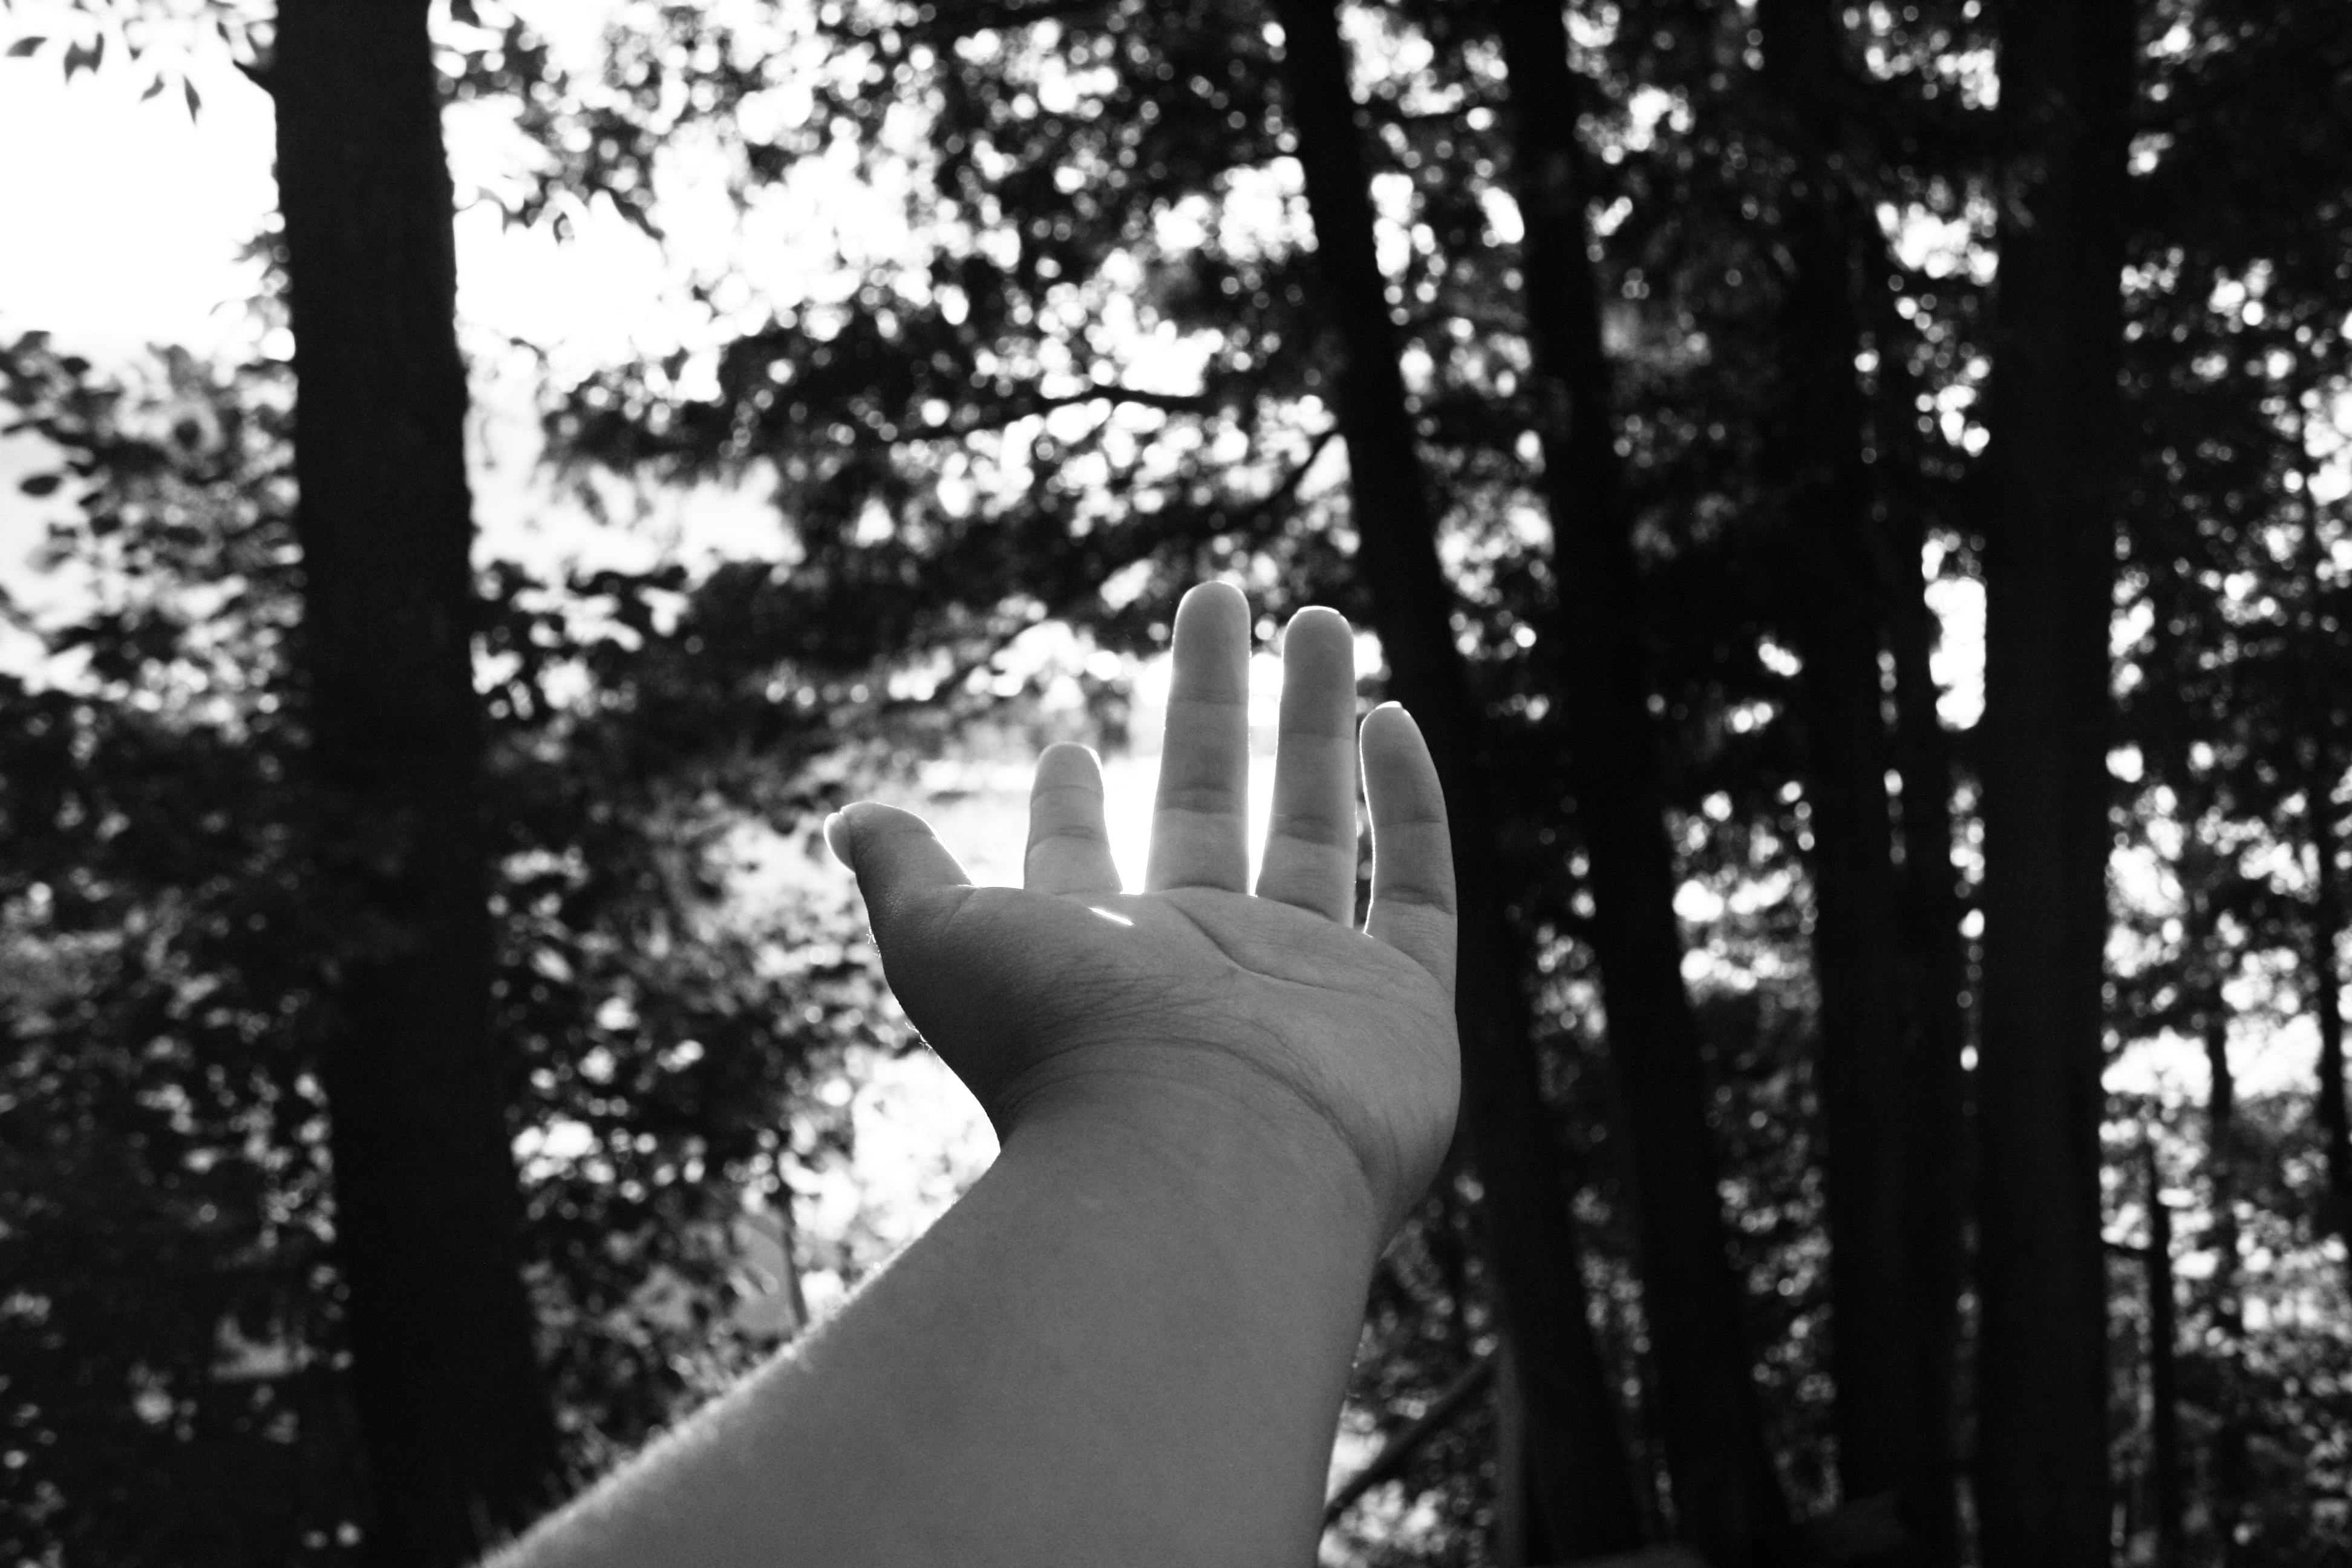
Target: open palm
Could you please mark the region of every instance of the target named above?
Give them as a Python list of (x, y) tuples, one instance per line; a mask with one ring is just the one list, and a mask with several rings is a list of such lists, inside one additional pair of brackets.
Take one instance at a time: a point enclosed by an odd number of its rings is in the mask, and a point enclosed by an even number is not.
[(1442, 793), (1418, 728), (1394, 705), (1376, 710), (1362, 725), (1362, 772), (1374, 837), (1373, 899), (1364, 931), (1354, 929), (1357, 749), (1351, 631), (1329, 610), (1301, 611), (1286, 631), (1273, 816), (1255, 893), (1246, 888), (1248, 608), (1237, 590), (1210, 584), (1190, 593), (1177, 614), (1173, 676), (1145, 892), (1124, 894), (1105, 837), (1101, 776), (1092, 753), (1076, 745), (1049, 748), (1034, 776), (1024, 889), (976, 888), (919, 816), (866, 803), (829, 823), (828, 839), (859, 877), (890, 982), (911, 1019), (1004, 1131), (1034, 1105), (1076, 1095), (1114, 1104), (1178, 1097), (1256, 1117), (1306, 1117), (1336, 1133), (1393, 1220), (1433, 1174), (1453, 1130), (1459, 1069), (1452, 1007), (1455, 927), (1451, 860)]

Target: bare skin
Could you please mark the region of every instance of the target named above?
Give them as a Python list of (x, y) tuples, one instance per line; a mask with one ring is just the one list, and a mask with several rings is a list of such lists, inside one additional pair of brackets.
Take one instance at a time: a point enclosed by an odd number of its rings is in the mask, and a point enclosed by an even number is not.
[(1145, 890), (1122, 892), (1104, 834), (1101, 775), (1083, 747), (1050, 748), (1036, 771), (1023, 889), (976, 888), (919, 816), (864, 803), (827, 823), (828, 842), (858, 876), (891, 985), (928, 1042), (972, 1090), (999, 1130), (1003, 1152), (973, 1191), (825, 1325), (522, 1542), (504, 1562), (520, 1568), (596, 1563), (1300, 1563), (1312, 1560), (1329, 1442), (1374, 1258), (1442, 1160), (1456, 1109), (1453, 885), (1442, 795), (1420, 732), (1400, 708), (1377, 709), (1361, 726), (1361, 770), (1375, 835), (1373, 900), (1365, 930), (1353, 929), (1358, 760), (1351, 633), (1330, 611), (1303, 611), (1287, 628), (1273, 823), (1255, 891), (1245, 881), (1247, 605), (1233, 588), (1195, 588), (1179, 612), (1167, 734)]

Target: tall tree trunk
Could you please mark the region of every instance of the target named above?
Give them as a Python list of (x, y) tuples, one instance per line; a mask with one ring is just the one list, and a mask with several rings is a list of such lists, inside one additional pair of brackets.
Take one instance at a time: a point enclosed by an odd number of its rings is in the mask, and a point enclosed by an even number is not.
[[(2211, 1213), (2209, 1237), (2215, 1262), (2205, 1292), (2212, 1325), (2225, 1340), (2233, 1343), (2244, 1334), (2241, 1279), (2242, 1243), (2235, 1206), (2237, 1196), (2237, 1138), (2234, 1076), (2228, 1050), (2228, 1016), (2217, 1010), (2208, 1010), (2202, 1033), (2209, 1070), (2206, 1164)], [(2221, 986), (2217, 974), (2210, 987), (2210, 1004), (2218, 1010)]]
[(1494, 1394), (1496, 1429), (1494, 1522), (1487, 1551), (1494, 1568), (1532, 1568), (1545, 1560), (1540, 1517), (1531, 1492), (1532, 1477), (1520, 1381), (1507, 1337), (1499, 1352)]
[[(1962, 884), (1953, 860), (1953, 747), (1941, 718), (1931, 661), (1938, 628), (1921, 578), (1927, 534), (1916, 498), (1890, 491), (1885, 504), (1885, 579), (1897, 710), (1894, 758), (1901, 784), (1905, 1049), (1905, 1226), (1921, 1490), (1907, 1521), (1932, 1563), (1953, 1563), (1958, 1549), (1956, 1383), (1968, 1183), (1966, 1134), (1969, 958)], [(1889, 425), (1916, 417), (1916, 384), (1902, 346), (1905, 327), (1889, 304), (1882, 315), (1878, 343), (1881, 385), (1880, 450), (1897, 450)]]
[[(2321, 1205), (2322, 1224), (2343, 1239), (2347, 1255), (2347, 1280), (2352, 1280), (2352, 1106), (2347, 1106), (2339, 949), (2345, 923), (2337, 815), (2333, 795), (2342, 774), (2339, 695), (2324, 678), (2300, 693), (2305, 743), (2304, 776), (2306, 818), (2314, 858), (2309, 964), (2312, 980), (2311, 1003), (2319, 1037), (2315, 1117), (2321, 1134), (2326, 1187)], [(2307, 478), (2302, 490), (2308, 509), (2301, 552), (2307, 599), (2305, 637), (2322, 637), (2320, 600), (2328, 591), (2319, 569), (2326, 558), (2319, 510)]]
[(1613, 442), (1611, 377), (1601, 346), (1597, 282), (1588, 256), (1582, 156), (1575, 127), (1582, 93), (1569, 69), (1564, 23), (1557, 0), (1500, 0), (1496, 11), (1509, 83), (1515, 186), (1525, 228), (1523, 271), (1539, 415), (1544, 488), (1554, 530), (1559, 596), (1548, 633), (1559, 670), (1579, 812), (1597, 912), (1592, 937), (1607, 1016), (1612, 1082), (1625, 1134), (1662, 1428), (1680, 1531), (1719, 1568), (1747, 1563), (1788, 1530), (1788, 1506), (1767, 1450), (1742, 1323), (1741, 1289), (1728, 1263), (1696, 1024), (1681, 975), (1682, 944), (1673, 904), (1676, 880), (1659, 789), (1631, 525)]
[(1337, 409), (1349, 456), (1359, 555), (1395, 695), (1414, 715), (1430, 742), (1448, 800), (1461, 913), (1459, 1016), (1464, 1045), (1464, 1119), (1485, 1192), (1485, 1225), (1506, 1331), (1510, 1336), (1545, 1534), (1553, 1549), (1573, 1558), (1628, 1550), (1640, 1543), (1640, 1525), (1622, 1435), (1593, 1337), (1552, 1126), (1541, 1100), (1526, 983), (1528, 947), (1509, 919), (1481, 762), (1484, 722), (1451, 627), (1452, 596), (1436, 552), (1435, 521), (1398, 363), (1398, 343), (1375, 247), (1374, 217), (1334, 0), (1276, 0), (1284, 37), (1285, 112), (1298, 141), (1327, 307), (1341, 341)]
[(2326, 1222), (2344, 1242), (2352, 1267), (2352, 1115), (2347, 1109), (2339, 950), (2344, 923), (2336, 810), (2332, 798), (2335, 779), (2332, 750), (2323, 740), (2306, 792), (2315, 859), (2310, 963), (2313, 980), (2312, 1004), (2319, 1035), (2316, 1116), (2321, 1133), (2326, 1189), (2322, 1210)]
[(518, 1201), (489, 1021), (486, 844), (478, 795), (482, 725), (471, 667), (470, 510), (462, 445), (467, 390), (456, 340), (452, 190), (444, 155), (425, 0), (284, 0), (270, 70), (298, 393), (296, 465), (306, 599), (299, 651), (324, 812), (319, 868), (352, 937), (337, 961), (321, 1067), (331, 1109), (337, 1253), (348, 1285), (347, 1327), (373, 1503), (371, 1561), (403, 1567), (465, 1563), (547, 1501), (555, 1468), (554, 1436), (514, 1243)]
[(1940, 1518), (1920, 1461), (1906, 1205), (1901, 913), (1895, 868), (1880, 658), (1886, 591), (1875, 547), (1872, 483), (1863, 457), (1867, 411), (1854, 365), (1863, 340), (1854, 298), (1855, 199), (1845, 184), (1841, 0), (1766, 0), (1757, 8), (1775, 130), (1796, 161), (1781, 218), (1790, 263), (1780, 316), (1781, 390), (1769, 439), (1788, 541), (1788, 609), (1800, 655), (1805, 790), (1812, 818), (1813, 963), (1822, 1000), (1820, 1022), (1838, 1468), (1846, 1500), (1890, 1494), (1912, 1533)]
[(2107, 853), (2108, 646), (2119, 462), (2120, 275), (2124, 258), (2124, 196), (2137, 37), (2132, 0), (2003, 0), (1994, 7), (2002, 56), (1999, 125), (2007, 156), (1986, 468), (1987, 695), (1983, 791), (1986, 841), (1984, 1005), (1979, 1082), (1982, 1326), (1979, 1366), (1978, 1503), (1985, 1568), (2086, 1568), (2107, 1562), (2105, 1279), (2100, 1223), (2102, 1005)]
[(2161, 1173), (2155, 1144), (2150, 1141), (2142, 1150), (2150, 1231), (2144, 1257), (2148, 1318), (2148, 1373), (2150, 1408), (2151, 1485), (2157, 1549), (2156, 1568), (2185, 1568), (2185, 1508), (2177, 1390), (2177, 1331), (2171, 1215), (2162, 1194)]
[(2204, 1291), (2218, 1373), (2215, 1400), (2217, 1419), (2210, 1441), (2210, 1510), (2218, 1565), (2224, 1568), (2236, 1558), (2236, 1536), (2249, 1482), (2248, 1426), (2242, 1367), (2244, 1324), (2242, 1289), (2242, 1242), (2235, 1205), (2238, 1194), (2238, 1138), (2234, 1075), (2228, 1049), (2228, 1013), (2221, 996), (2223, 976), (2217, 924), (2209, 909), (2217, 890), (2211, 878), (2224, 868), (2208, 853), (2209, 877), (2199, 896), (2209, 907), (2197, 922), (2203, 930), (2207, 975), (2203, 1040), (2209, 1068), (2206, 1164), (2211, 1217), (2209, 1237), (2215, 1262)]

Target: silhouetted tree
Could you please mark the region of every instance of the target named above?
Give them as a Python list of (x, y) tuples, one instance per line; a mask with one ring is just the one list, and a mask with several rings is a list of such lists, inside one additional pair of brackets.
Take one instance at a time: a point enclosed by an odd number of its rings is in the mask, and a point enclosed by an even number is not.
[(1979, 1113), (1981, 1334), (1978, 1360), (1977, 1502), (1987, 1568), (2102, 1563), (2107, 1559), (2106, 1286), (2100, 1218), (2104, 952), (2106, 935), (2108, 639), (2121, 471), (2120, 371), (2126, 162), (2137, 39), (2137, 7), (2128, 0), (1997, 6), (2001, 58), (2000, 130), (2006, 163), (1987, 457), (1984, 991)]

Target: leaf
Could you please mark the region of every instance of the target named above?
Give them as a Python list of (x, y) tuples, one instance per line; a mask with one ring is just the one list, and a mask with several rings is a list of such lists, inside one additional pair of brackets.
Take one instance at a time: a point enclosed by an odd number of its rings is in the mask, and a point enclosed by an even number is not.
[(181, 85), (191, 120), (195, 120), (200, 114), (202, 104), (201, 96), (192, 79), (184, 78)]
[(26, 495), (37, 498), (50, 495), (59, 488), (62, 482), (62, 475), (50, 472), (32, 475), (20, 481), (19, 489)]
[(44, 46), (47, 40), (45, 36), (29, 36), (18, 39), (7, 47), (5, 58), (21, 58), (32, 55)]
[(166, 82), (159, 74), (141, 95), (141, 102), (152, 100), (165, 89)]

